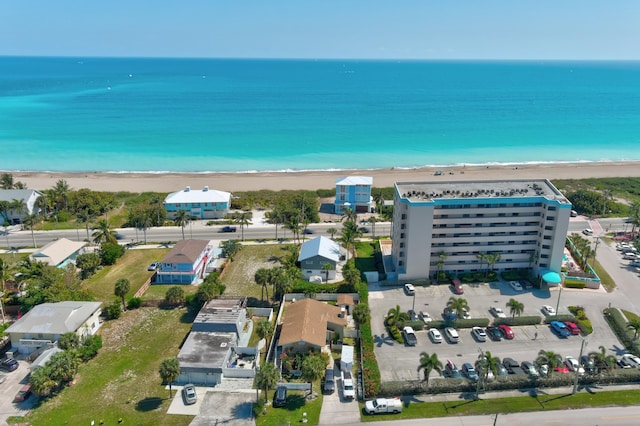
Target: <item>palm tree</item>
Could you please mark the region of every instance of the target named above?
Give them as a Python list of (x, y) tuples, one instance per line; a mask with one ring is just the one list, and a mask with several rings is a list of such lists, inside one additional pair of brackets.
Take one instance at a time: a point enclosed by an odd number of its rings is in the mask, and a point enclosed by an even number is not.
[(11, 278), (11, 274), (12, 266), (6, 261), (1, 258), (0, 259), (0, 285), (1, 283), (0, 292), (1, 292), (5, 290), (5, 284), (7, 280)]
[(524, 304), (520, 302), (513, 298), (512, 298), (506, 303), (506, 307), (510, 309), (510, 313), (513, 319), (516, 315), (520, 316), (524, 309)]
[(366, 324), (370, 321), (371, 313), (369, 308), (367, 304), (363, 302), (359, 302), (354, 308), (353, 315), (353, 319), (360, 325)]
[(184, 229), (186, 225), (190, 222), (190, 213), (185, 210), (180, 210), (176, 212), (173, 220), (176, 225), (181, 227), (183, 241), (185, 238)]
[(558, 367), (561, 364), (562, 356), (552, 351), (546, 351), (543, 349), (541, 349), (538, 354), (538, 356), (535, 361), (535, 364), (539, 367), (543, 365), (548, 365), (548, 374), (550, 375), (554, 368)]
[(265, 291), (268, 299), (268, 287), (270, 283), (271, 279), (271, 273), (270, 269), (264, 268), (259, 268), (254, 275), (254, 279), (257, 284), (261, 286), (261, 300), (264, 301), (264, 297)]
[(347, 256), (346, 260), (349, 261), (349, 254), (358, 238), (362, 237), (362, 231), (355, 222), (348, 221), (344, 223), (342, 228), (341, 237), (338, 239), (347, 250)]
[(632, 339), (636, 340), (638, 338), (638, 334), (640, 330), (640, 319), (636, 318), (634, 318), (628, 322), (627, 327), (634, 330), (634, 338)]
[(236, 213), (234, 216), (234, 222), (240, 225), (241, 231), (241, 238), (243, 242), (244, 240), (244, 227), (249, 225), (251, 223), (250, 219), (252, 218), (252, 213), (250, 212), (239, 212), (241, 213)]
[(372, 237), (375, 238), (375, 225), (378, 221), (378, 219), (374, 216), (372, 216), (368, 218), (367, 222), (370, 224), (371, 224), (372, 232)]
[(486, 259), (486, 253), (482, 252), (480, 252), (476, 254), (476, 258), (480, 261), (479, 268), (478, 268), (481, 272), (483, 265), (483, 264)]
[(328, 282), (329, 278), (329, 271), (334, 270), (334, 265), (330, 263), (324, 263), (321, 268), (325, 273), (325, 282)]
[(68, 207), (68, 197), (70, 190), (68, 183), (63, 179), (59, 179), (52, 190), (52, 192), (54, 195), (54, 199), (53, 201), (56, 211), (62, 210), (66, 210)]
[(595, 365), (599, 372), (603, 370), (610, 370), (616, 367), (615, 366), (617, 361), (614, 355), (607, 354), (607, 350), (604, 345), (599, 346), (599, 351), (594, 351), (589, 353), (588, 355), (593, 358)]
[(462, 318), (465, 311), (469, 312), (469, 307), (467, 299), (462, 298), (457, 298), (453, 296), (449, 298), (447, 303), (447, 307), (450, 311), (455, 312), (458, 318)]
[(326, 232), (330, 235), (331, 239), (334, 239), (335, 236), (338, 232), (337, 228), (331, 227), (327, 229)]
[(313, 382), (320, 379), (323, 375), (326, 368), (326, 362), (318, 355), (314, 354), (312, 355), (307, 355), (304, 359), (302, 363), (301, 369), (302, 377), (310, 383), (310, 388), (309, 393), (312, 394), (312, 388)]
[(354, 224), (357, 220), (357, 214), (354, 209), (349, 208), (345, 208), (343, 213), (342, 220), (345, 220), (345, 222), (354, 222)]
[(118, 279), (115, 285), (114, 292), (115, 295), (121, 298), (123, 308), (125, 305), (125, 298), (126, 294), (130, 291), (130, 283), (128, 279), (126, 278), (121, 278), (119, 279)]
[(37, 248), (37, 246), (34, 233), (34, 229), (35, 225), (39, 222), (39, 216), (35, 213), (31, 213), (33, 214), (28, 214), (23, 217), (22, 219), (22, 223), (28, 227), (31, 231), (31, 234), (34, 247)]
[(115, 233), (110, 227), (110, 223), (105, 219), (100, 219), (94, 228), (92, 228), (94, 232), (92, 235), (94, 243), (99, 244), (103, 242), (108, 243), (116, 243)]
[(373, 199), (375, 203), (378, 210), (378, 213), (381, 214), (383, 209), (384, 203), (385, 200), (381, 189), (377, 194), (374, 194)]
[(258, 390), (262, 389), (264, 394), (265, 402), (268, 400), (268, 390), (273, 388), (276, 384), (278, 380), (278, 372), (275, 367), (274, 363), (265, 362), (255, 374), (255, 380), (256, 394), (258, 394)]
[(440, 375), (442, 375), (443, 364), (438, 358), (436, 352), (430, 355), (425, 352), (420, 352), (420, 363), (417, 369), (417, 371), (423, 370), (424, 374), (424, 381), (428, 387), (429, 376), (432, 371), (436, 371)]
[[(265, 339), (269, 336), (273, 334), (274, 328), (273, 323), (271, 323), (268, 319), (264, 319), (259, 322), (258, 321), (256, 332), (259, 338), (261, 339)], [(265, 347), (267, 346), (265, 343)]]
[(169, 358), (162, 361), (159, 368), (159, 373), (163, 382), (169, 384), (170, 398), (172, 397), (172, 382), (178, 378), (180, 374), (180, 367), (179, 362), (177, 358)]
[(385, 321), (388, 327), (396, 326), (400, 329), (406, 320), (407, 322), (410, 318), (407, 312), (402, 312), (400, 307), (398, 304), (395, 308), (391, 308), (388, 312)]
[(9, 173), (3, 173), (0, 177), (0, 189), (13, 189), (14, 187), (14, 182), (13, 175)]
[(494, 252), (495, 253), (488, 253), (485, 255), (485, 259), (488, 267), (486, 271), (485, 278), (487, 277), (489, 273), (493, 268), (493, 267), (500, 259), (502, 254), (498, 253)]
[(500, 358), (492, 356), (491, 351), (487, 351), (480, 354), (475, 364), (476, 369), (479, 373), (481, 382), (485, 383), (488, 377), (490, 371), (495, 375), (497, 375), (497, 369), (500, 362)]
[(301, 228), (299, 221), (297, 216), (294, 215), (289, 218), (288, 222), (284, 225), (285, 228), (290, 230), (292, 233), (292, 237), (293, 239), (298, 241), (298, 243), (300, 242), (299, 235)]
[(439, 281), (442, 277), (441, 276), (444, 271), (445, 262), (448, 256), (448, 254), (444, 251), (440, 251), (438, 254), (439, 262), (437, 262), (441, 264), (438, 277), (437, 278)]

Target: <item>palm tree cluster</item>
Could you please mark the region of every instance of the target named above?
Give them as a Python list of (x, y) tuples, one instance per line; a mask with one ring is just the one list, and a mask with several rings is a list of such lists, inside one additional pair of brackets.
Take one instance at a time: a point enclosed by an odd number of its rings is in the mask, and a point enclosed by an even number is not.
[(520, 316), (524, 310), (524, 304), (513, 298), (512, 298), (506, 303), (506, 307), (509, 308), (512, 317), (513, 319), (516, 315)]
[(478, 252), (476, 256), (480, 263), (480, 271), (486, 261), (487, 267), (485, 270), (485, 278), (488, 277), (490, 271), (492, 271), (495, 264), (501, 259), (501, 254), (497, 252), (492, 252), (488, 253), (482, 252)]
[(267, 301), (269, 298), (269, 289), (271, 288), (272, 300), (278, 300), (285, 294), (292, 290), (296, 281), (302, 278), (301, 272), (295, 265), (291, 266), (282, 265), (284, 266), (277, 266), (270, 269), (266, 268), (261, 268), (257, 270), (254, 276), (254, 279), (257, 284), (261, 286), (261, 300), (265, 302), (265, 294)]

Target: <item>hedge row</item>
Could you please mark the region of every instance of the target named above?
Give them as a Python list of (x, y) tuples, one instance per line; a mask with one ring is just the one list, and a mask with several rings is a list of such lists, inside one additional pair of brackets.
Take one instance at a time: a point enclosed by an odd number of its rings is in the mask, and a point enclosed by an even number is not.
[(621, 311), (616, 308), (609, 308), (604, 311), (605, 317), (616, 334), (627, 350), (637, 355), (640, 354), (640, 341), (632, 339), (634, 333), (629, 330), (627, 321)]
[(564, 285), (566, 288), (570, 288), (583, 289), (586, 287), (586, 283), (582, 281), (579, 281), (565, 280)]
[(426, 328), (430, 328), (443, 329), (446, 327), (452, 327), (460, 329), (476, 327), (488, 327), (490, 320), (487, 318), (472, 318), (470, 319), (460, 319), (451, 321), (437, 320), (430, 322)]
[[(369, 320), (366, 324), (359, 324), (360, 343), (362, 350), (362, 368), (364, 392), (364, 398), (370, 398), (378, 394), (380, 387), (381, 377), (377, 361), (374, 350), (374, 340)], [(368, 286), (365, 282), (358, 285), (358, 293), (360, 297), (360, 303), (368, 303)]]
[(522, 316), (510, 318), (497, 318), (493, 321), (495, 325), (501, 324), (505, 324), (511, 326), (533, 325), (537, 325), (541, 323), (542, 317), (538, 315), (531, 316)]
[(568, 322), (576, 322), (577, 319), (572, 315), (566, 314), (562, 314), (564, 315), (557, 315), (549, 316), (545, 317), (544, 322), (545, 324), (549, 324), (553, 321)]
[(583, 334), (587, 335), (593, 333), (593, 327), (585, 312), (583, 307), (579, 306), (568, 306), (569, 311), (576, 316), (576, 323), (581, 330)]

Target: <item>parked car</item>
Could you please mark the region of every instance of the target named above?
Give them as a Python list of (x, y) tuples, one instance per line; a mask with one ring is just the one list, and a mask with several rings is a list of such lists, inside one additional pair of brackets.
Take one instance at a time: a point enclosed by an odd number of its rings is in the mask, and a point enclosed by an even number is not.
[(479, 378), (478, 372), (475, 369), (470, 363), (464, 363), (462, 366), (462, 372), (464, 376), (473, 381), (477, 381)]
[(407, 295), (414, 295), (415, 293), (415, 289), (414, 285), (410, 283), (406, 283), (405, 285), (404, 283), (404, 289)]
[(429, 313), (425, 311), (421, 311), (418, 316), (425, 324), (426, 325), (427, 325), (433, 320)]
[(563, 322), (570, 333), (570, 334), (575, 335), (579, 335), (581, 332), (580, 328), (578, 327), (576, 323), (567, 321), (568, 322)]
[(597, 369), (595, 365), (595, 362), (591, 356), (587, 355), (582, 355), (581, 359), (580, 357), (580, 362), (584, 369), (587, 373), (594, 373), (598, 370)]
[(304, 228), (303, 233), (306, 235), (310, 235), (314, 234), (314, 230), (309, 228)]
[(559, 321), (551, 321), (550, 323), (550, 327), (552, 330), (554, 332), (559, 336), (563, 338), (570, 336), (570, 331), (569, 331), (564, 323)]
[(410, 309), (408, 312), (407, 312), (411, 321), (418, 321), (419, 319), (418, 315), (415, 311)]
[(494, 317), (499, 318), (507, 318), (507, 315), (501, 308), (493, 306), (489, 308), (489, 311)]
[(549, 316), (556, 315), (556, 311), (552, 306), (548, 305), (543, 305), (541, 311), (542, 309), (542, 313), (546, 316)]
[(450, 286), (452, 292), (457, 295), (461, 295), (464, 294), (464, 290), (461, 283), (456, 281), (457, 282), (452, 283)]
[(445, 335), (449, 343), (458, 343), (460, 339), (459, 334), (455, 328), (451, 327), (447, 327), (446, 329), (445, 327)]
[(498, 376), (508, 376), (509, 373), (506, 368), (502, 364), (498, 364), (496, 367), (496, 372)]
[(515, 281), (509, 281), (509, 284), (511, 288), (515, 291), (523, 291), (523, 287), (522, 286), (519, 282)]
[(441, 343), (443, 339), (441, 334), (438, 329), (434, 328), (430, 328), (428, 334), (433, 343)]
[(286, 386), (280, 385), (278, 385), (275, 392), (272, 406), (275, 407), (286, 407), (287, 390)]
[(150, 271), (154, 271), (158, 268), (159, 264), (159, 262), (157, 261), (153, 261), (149, 266), (147, 270)]
[(221, 228), (220, 232), (224, 233), (228, 233), (235, 232), (237, 231), (237, 227), (233, 226), (225, 226)]
[(192, 384), (188, 384), (183, 387), (182, 392), (183, 397), (186, 405), (191, 405), (196, 403), (197, 401), (197, 396), (195, 388), (196, 387)]
[(580, 375), (584, 374), (585, 372), (584, 368), (581, 366), (577, 359), (571, 356), (566, 356), (565, 359), (565, 364), (569, 370), (569, 371), (578, 373)]
[(22, 386), (14, 398), (14, 402), (21, 402), (27, 400), (31, 394), (31, 388), (29, 384), (25, 384), (27, 385)]
[(514, 337), (514, 333), (510, 327), (508, 325), (504, 324), (499, 324), (498, 327), (503, 334), (505, 339), (513, 339)]
[(512, 358), (504, 358), (502, 362), (503, 365), (509, 373), (510, 374), (523, 374), (524, 372), (520, 367), (519, 363), (515, 360)]
[(325, 373), (322, 384), (322, 392), (325, 394), (330, 394), (334, 393), (335, 389), (335, 375), (334, 370), (335, 369), (329, 368), (325, 370)]
[(547, 376), (549, 373), (549, 368), (548, 364), (542, 364), (538, 366), (538, 370), (541, 375), (543, 376)]
[(0, 370), (7, 371), (5, 372), (10, 372), (15, 371), (19, 366), (19, 362), (12, 358), (10, 359), (4, 359), (0, 364)]
[(404, 338), (405, 343), (409, 346), (415, 346), (417, 343), (417, 338), (416, 336), (413, 328), (409, 326), (405, 326), (402, 331)]
[(479, 342), (485, 342), (487, 338), (487, 334), (486, 333), (482, 327), (473, 327), (471, 333), (474, 338)]
[(563, 373), (568, 373), (569, 371), (568, 367), (566, 365), (563, 360), (562, 356), (558, 355), (556, 358), (556, 365), (557, 365), (554, 369), (555, 372)]
[(534, 377), (539, 377), (539, 373), (534, 364), (528, 361), (524, 361), (521, 365), (522, 370), (530, 376), (536, 378)]
[(582, 232), (584, 235), (590, 236), (593, 235), (593, 230), (588, 228), (585, 229), (583, 229)]
[(446, 377), (455, 378), (462, 378), (462, 375), (460, 371), (455, 364), (450, 360), (448, 360), (445, 365), (445, 373)]
[(452, 321), (457, 319), (457, 315), (456, 312), (448, 308), (444, 308), (443, 313), (443, 317), (445, 320), (449, 320)]
[(504, 335), (501, 330), (497, 327), (487, 327), (486, 332), (490, 339), (494, 341), (500, 341), (504, 336)]
[(634, 355), (630, 354), (623, 354), (619, 360), (618, 359), (618, 364), (623, 368), (639, 368), (640, 366), (640, 358)]

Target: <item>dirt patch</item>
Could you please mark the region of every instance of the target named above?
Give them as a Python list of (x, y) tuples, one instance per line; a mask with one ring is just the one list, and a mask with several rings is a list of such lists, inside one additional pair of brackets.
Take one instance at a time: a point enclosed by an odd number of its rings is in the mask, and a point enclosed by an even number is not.
[(260, 298), (261, 294), (261, 287), (256, 284), (254, 278), (257, 271), (261, 268), (270, 269), (281, 265), (280, 259), (287, 254), (285, 249), (286, 245), (267, 244), (263, 245), (245, 245), (239, 253), (235, 256), (234, 260), (227, 269), (222, 282), (226, 285), (225, 295), (240, 296), (244, 296)]

